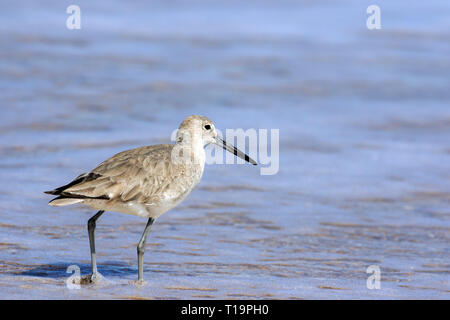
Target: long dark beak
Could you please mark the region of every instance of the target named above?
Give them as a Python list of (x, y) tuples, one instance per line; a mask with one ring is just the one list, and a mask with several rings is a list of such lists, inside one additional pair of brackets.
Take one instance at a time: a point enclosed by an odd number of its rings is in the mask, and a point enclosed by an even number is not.
[(216, 137), (215, 140), (215, 144), (230, 152), (244, 160), (254, 165), (257, 165), (257, 162), (255, 161), (247, 155), (242, 152), (235, 147), (233, 146), (227, 145), (225, 141), (218, 137)]

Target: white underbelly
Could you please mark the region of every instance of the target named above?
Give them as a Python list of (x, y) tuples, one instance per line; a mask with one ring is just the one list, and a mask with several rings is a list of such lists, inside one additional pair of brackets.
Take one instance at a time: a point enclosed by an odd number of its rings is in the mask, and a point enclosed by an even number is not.
[(101, 200), (84, 200), (83, 204), (87, 205), (96, 210), (100, 210), (118, 212), (146, 218), (150, 218), (156, 219), (161, 215), (175, 207), (187, 198), (187, 196), (191, 193), (198, 183), (197, 182), (181, 195), (168, 195), (159, 199), (160, 200), (153, 203), (140, 203), (136, 201), (126, 201), (128, 202)]

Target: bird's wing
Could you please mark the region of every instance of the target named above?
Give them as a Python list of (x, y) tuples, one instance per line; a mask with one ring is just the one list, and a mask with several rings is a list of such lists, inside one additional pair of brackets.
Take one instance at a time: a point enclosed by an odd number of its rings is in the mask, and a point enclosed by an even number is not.
[(179, 175), (183, 174), (182, 168), (173, 164), (170, 160), (171, 152), (173, 145), (157, 145), (128, 150), (117, 154), (104, 162), (87, 174), (80, 176), (82, 181), (74, 184), (70, 182), (65, 189), (61, 190), (60, 195), (68, 197), (94, 199), (100, 199), (128, 201), (134, 200), (144, 203), (151, 203), (158, 195), (162, 194)]

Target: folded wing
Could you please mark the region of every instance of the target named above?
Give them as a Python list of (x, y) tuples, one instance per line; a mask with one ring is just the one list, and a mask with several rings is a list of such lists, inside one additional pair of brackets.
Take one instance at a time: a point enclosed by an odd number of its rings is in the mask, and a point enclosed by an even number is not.
[(172, 145), (156, 145), (129, 150), (119, 153), (105, 161), (90, 172), (81, 175), (68, 184), (50, 191), (44, 192), (50, 194), (59, 195), (48, 204), (55, 205), (65, 205), (80, 202), (91, 199), (102, 200), (138, 201), (144, 203), (150, 203), (163, 193), (178, 176), (183, 173), (179, 166), (174, 166), (170, 160)]

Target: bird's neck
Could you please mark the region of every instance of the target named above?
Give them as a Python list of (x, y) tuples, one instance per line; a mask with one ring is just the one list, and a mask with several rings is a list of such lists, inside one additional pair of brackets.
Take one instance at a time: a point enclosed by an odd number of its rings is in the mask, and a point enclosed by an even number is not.
[(179, 160), (187, 165), (191, 164), (192, 165), (200, 165), (203, 169), (205, 162), (205, 155), (204, 144), (202, 139), (193, 137), (193, 138), (188, 140), (186, 139), (177, 141), (174, 147), (175, 156), (179, 157), (178, 161)]

